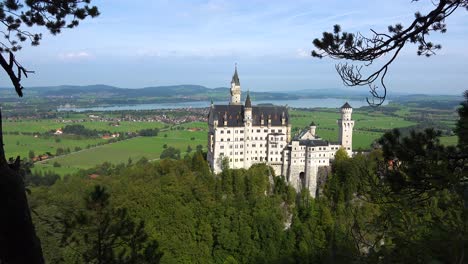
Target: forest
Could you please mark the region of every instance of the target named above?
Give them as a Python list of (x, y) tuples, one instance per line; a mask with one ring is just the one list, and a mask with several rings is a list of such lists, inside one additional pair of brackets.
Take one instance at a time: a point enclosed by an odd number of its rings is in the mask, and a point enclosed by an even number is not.
[(218, 175), (212, 175), (201, 149), (178, 160), (168, 158), (153, 162), (143, 159), (115, 165), (108, 163), (57, 181), (50, 187), (42, 186), (40, 182), (30, 186), (30, 203), (34, 221), (47, 263), (464, 263), (468, 237), (466, 169), (468, 96), (459, 111), (460, 119), (457, 124), (458, 146), (445, 147), (440, 142), (441, 133), (431, 129), (402, 136), (398, 130), (387, 132), (378, 142), (381, 146), (371, 151), (348, 157), (343, 149), (338, 151), (330, 172), (320, 184), (318, 197), (312, 199), (307, 191), (295, 192), (281, 176), (275, 176), (270, 168), (263, 164), (253, 166), (249, 169), (226, 169)]

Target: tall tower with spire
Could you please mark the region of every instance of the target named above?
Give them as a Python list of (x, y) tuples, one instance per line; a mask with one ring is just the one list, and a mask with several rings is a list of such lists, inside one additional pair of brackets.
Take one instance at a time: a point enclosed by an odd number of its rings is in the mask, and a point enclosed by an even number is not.
[(353, 154), (352, 153), (352, 138), (353, 134), (354, 120), (352, 120), (352, 108), (347, 101), (341, 108), (341, 119), (338, 120), (339, 130), (339, 139), (341, 146), (345, 148), (349, 155)]
[(235, 70), (234, 75), (233, 75), (231, 83), (231, 87), (230, 92), (231, 96), (230, 105), (240, 105), (241, 103), (241, 92), (240, 83), (237, 70), (237, 65), (236, 63)]

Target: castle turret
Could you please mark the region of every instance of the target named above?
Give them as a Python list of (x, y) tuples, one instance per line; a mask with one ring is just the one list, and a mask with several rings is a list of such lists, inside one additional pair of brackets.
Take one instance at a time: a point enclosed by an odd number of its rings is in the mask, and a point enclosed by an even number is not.
[(245, 124), (251, 126), (252, 124), (252, 104), (251, 102), (250, 95), (248, 92), (246, 99), (244, 109), (244, 118)]
[(251, 151), (249, 147), (250, 143), (252, 126), (252, 105), (249, 92), (248, 91), (244, 107), (244, 141), (244, 168), (246, 169), (250, 168), (250, 167), (252, 163), (252, 157), (251, 153), (248, 152)]
[(352, 120), (352, 108), (347, 101), (341, 108), (341, 119), (338, 120), (339, 130), (339, 139), (340, 143), (347, 151), (350, 156), (352, 153), (352, 138), (353, 134), (354, 120)]
[(316, 125), (313, 121), (309, 126), (309, 130), (310, 134), (314, 137), (316, 136)]
[(232, 78), (231, 85), (230, 93), (231, 95), (230, 105), (239, 105), (241, 104), (240, 99), (241, 101), (241, 92), (240, 83), (237, 71), (237, 66), (236, 64), (234, 74)]

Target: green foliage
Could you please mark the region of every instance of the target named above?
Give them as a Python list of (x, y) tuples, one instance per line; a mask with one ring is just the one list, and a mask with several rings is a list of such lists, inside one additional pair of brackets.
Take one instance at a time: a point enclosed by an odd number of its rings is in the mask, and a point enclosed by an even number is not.
[[(294, 212), (295, 192), (280, 177), (275, 180), (275, 188), (269, 185), (269, 168), (264, 165), (257, 165), (248, 170), (227, 170), (218, 177), (211, 174), (209, 167), (201, 152), (197, 152), (188, 160), (177, 160), (167, 159), (152, 163), (146, 162), (120, 166), (107, 165), (103, 168), (98, 169), (100, 177), (90, 180), (86, 171), (82, 176), (69, 177), (57, 183), (46, 192), (39, 189), (33, 189), (32, 203), (37, 213), (52, 219), (56, 216), (69, 216), (69, 212), (64, 213), (63, 208), (74, 208), (75, 216), (66, 218), (70, 220), (70, 243), (73, 237), (82, 242), (73, 246), (83, 252), (93, 252), (93, 237), (89, 233), (106, 224), (120, 226), (125, 220), (115, 211), (120, 208), (128, 208), (127, 216), (143, 220), (150, 239), (157, 239), (164, 254), (160, 263), (236, 263), (269, 263), (279, 261), (286, 252), (282, 249), (287, 243), (287, 234), (284, 223)], [(44, 252), (49, 262), (58, 256), (62, 256), (68, 264), (74, 255), (73, 250), (59, 246), (61, 238), (49, 235), (43, 242)], [(113, 198), (104, 202), (95, 203), (105, 196), (100, 195), (90, 196), (83, 208), (81, 194), (96, 183), (106, 187)], [(99, 208), (108, 208), (101, 213), (113, 215), (109, 223), (90, 222)], [(41, 237), (45, 237), (46, 232), (58, 232), (47, 228), (39, 221), (38, 230)], [(74, 225), (78, 219), (87, 219), (86, 225)], [(85, 233), (89, 243), (83, 244)], [(113, 229), (109, 227), (104, 230)]]
[(159, 132), (159, 128), (151, 128), (147, 129), (143, 129), (138, 132), (138, 133), (140, 136), (144, 136), (148, 137), (157, 136)]
[(173, 147), (169, 147), (165, 149), (164, 149), (161, 154), (160, 157), (162, 159), (180, 159), (180, 150)]
[[(91, 193), (86, 197), (84, 207), (70, 211), (66, 209), (63, 213), (63, 217), (59, 219), (58, 223), (61, 227), (61, 245), (68, 249), (72, 249), (74, 253), (64, 258), (65, 261), (72, 261), (83, 263), (158, 263), (163, 254), (158, 251), (158, 243), (154, 240), (149, 240), (145, 230), (145, 225), (143, 221), (135, 222), (129, 215), (127, 209), (123, 208), (113, 208), (110, 204), (110, 195), (103, 186), (96, 185)], [(57, 222), (52, 225), (56, 226)]]
[(28, 154), (29, 159), (33, 159), (35, 156), (35, 154), (33, 150), (30, 150)]
[(63, 128), (62, 132), (66, 134), (77, 135), (87, 137), (97, 137), (101, 134), (106, 133), (111, 133), (108, 131), (102, 131), (92, 130), (87, 128), (83, 125), (79, 124), (73, 124), (71, 125), (67, 125)]
[(465, 146), (465, 150), (466, 150), (466, 146), (468, 146), (468, 89), (464, 94), (464, 100), (461, 104), (461, 107), (458, 109), (459, 119), (456, 126), (456, 132), (459, 138), (459, 146), (461, 147)]

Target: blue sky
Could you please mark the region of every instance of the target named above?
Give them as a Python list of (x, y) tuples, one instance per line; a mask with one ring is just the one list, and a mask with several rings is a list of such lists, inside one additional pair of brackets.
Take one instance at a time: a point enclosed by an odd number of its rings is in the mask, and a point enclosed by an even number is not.
[[(412, 4), (410, 0), (378, 0), (280, 1), (264, 0), (237, 1), (209, 0), (205, 1), (149, 0), (103, 0), (93, 2), (100, 8), (101, 14), (98, 18), (85, 21), (76, 29), (66, 30), (59, 37), (45, 34), (40, 47), (25, 46), (17, 55), (24, 66), (37, 72), (22, 83), (26, 86), (105, 84), (128, 88), (180, 84), (196, 84), (212, 87), (228, 86), (233, 72), (234, 63), (238, 63), (242, 88), (254, 91), (276, 91), (306, 89), (331, 89), (344, 87), (335, 71), (333, 59), (318, 60), (308, 56), (313, 48), (312, 41), (324, 31), (330, 31), (334, 24), (340, 24), (345, 31), (368, 33), (370, 28), (380, 31), (385, 31), (388, 25), (398, 22), (408, 25), (416, 10), (426, 11), (433, 7), (430, 0), (422, 0)], [(390, 92), (400, 92), (458, 94), (468, 88), (468, 12), (461, 9), (447, 19), (448, 33), (431, 35), (431, 40), (442, 44), (443, 49), (435, 56), (426, 58), (416, 56), (416, 46), (407, 46), (388, 73), (387, 82)], [(0, 86), (9, 86), (5, 75), (0, 75)]]

